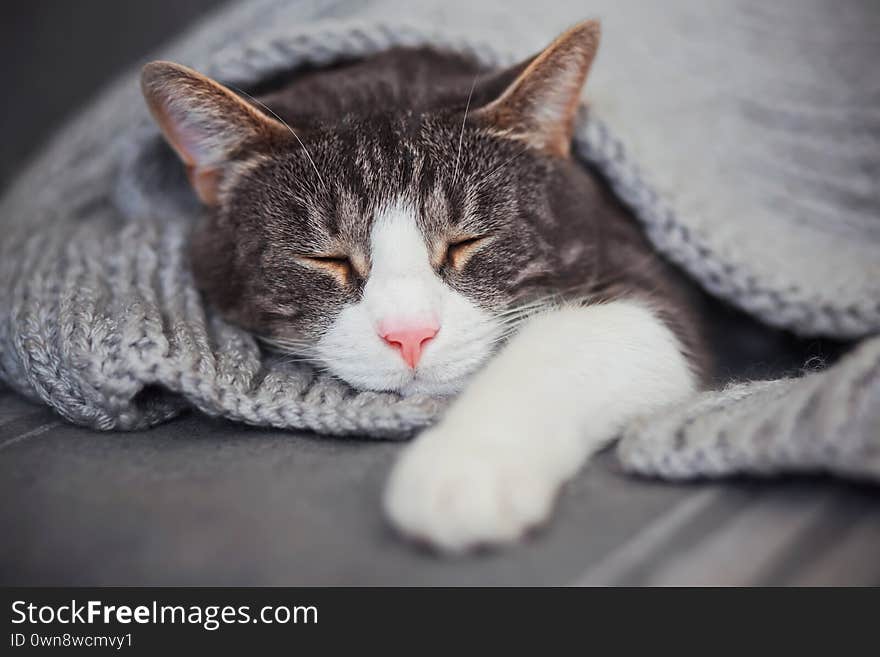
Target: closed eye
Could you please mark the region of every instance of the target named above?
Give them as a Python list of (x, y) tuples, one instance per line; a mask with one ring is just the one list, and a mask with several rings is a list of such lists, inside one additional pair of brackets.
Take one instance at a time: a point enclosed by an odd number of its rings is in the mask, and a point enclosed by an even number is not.
[(296, 259), (306, 266), (322, 270), (334, 276), (341, 284), (346, 285), (350, 282), (354, 270), (350, 260), (347, 256), (341, 255), (323, 255), (317, 255), (301, 256)]
[(445, 256), (444, 263), (449, 265), (458, 270), (461, 270), (469, 259), (480, 245), (484, 243), (490, 236), (482, 235), (480, 236), (473, 236), (453, 241), (448, 244)]

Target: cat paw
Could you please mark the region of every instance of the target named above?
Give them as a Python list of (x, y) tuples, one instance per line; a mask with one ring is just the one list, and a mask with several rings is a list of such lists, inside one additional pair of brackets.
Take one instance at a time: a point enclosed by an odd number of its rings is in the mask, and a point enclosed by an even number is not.
[(477, 547), (494, 546), (515, 541), (530, 529), (542, 523), (549, 515), (560, 483), (537, 465), (529, 450), (506, 448), (503, 441), (462, 439), (462, 435), (445, 436), (442, 427), (427, 432), (406, 450), (392, 471), (384, 499), (385, 511), (393, 526), (405, 535), (447, 552), (460, 553)]

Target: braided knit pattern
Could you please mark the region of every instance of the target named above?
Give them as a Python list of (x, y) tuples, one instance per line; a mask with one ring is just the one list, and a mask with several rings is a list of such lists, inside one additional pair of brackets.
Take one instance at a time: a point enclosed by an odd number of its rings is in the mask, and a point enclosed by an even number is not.
[[(200, 209), (158, 155), (159, 133), (145, 110), (133, 71), (119, 80), (68, 124), (8, 190), (0, 205), (0, 379), (27, 396), (49, 404), (70, 421), (103, 430), (142, 428), (167, 420), (186, 408), (257, 425), (306, 429), (328, 434), (402, 438), (433, 421), (446, 405), (445, 400), (356, 391), (305, 366), (262, 355), (252, 336), (212, 315), (195, 290), (185, 259), (186, 237)], [(792, 247), (782, 240), (768, 257), (751, 229), (735, 233), (736, 222), (769, 217), (774, 201), (749, 207), (750, 194), (730, 195), (727, 185), (706, 190), (701, 165), (690, 167), (676, 147), (711, 148), (680, 133), (662, 135), (665, 147), (651, 148), (657, 125), (633, 119), (631, 94), (681, 84), (650, 69), (669, 49), (656, 48), (650, 58), (629, 54), (625, 45), (677, 38), (680, 25), (707, 20), (708, 3), (686, 0), (653, 5), (625, 0), (560, 3), (552, 13), (532, 2), (480, 3), (452, 0), (420, 3), (386, 0), (358, 4), (345, 0), (255, 0), (225, 7), (160, 53), (244, 89), (280, 71), (319, 66), (397, 46), (431, 45), (470, 54), (488, 66), (502, 67), (534, 52), (567, 25), (590, 14), (605, 21), (607, 39), (590, 84), (592, 108), (577, 124), (574, 155), (597, 168), (644, 226), (655, 246), (708, 289), (770, 324), (803, 333), (858, 339), (880, 332), (880, 193), (860, 178), (804, 187), (791, 200), (810, 200), (813, 222), (787, 222), (783, 206), (777, 224), (765, 223), (770, 235), (792, 235)], [(826, 372), (781, 381), (744, 384), (703, 395), (669, 414), (632, 426), (620, 446), (620, 460), (632, 471), (677, 478), (751, 472), (823, 470), (859, 478), (877, 476), (878, 341), (874, 338)], [(824, 147), (850, 172), (878, 171), (880, 152), (847, 141), (853, 134), (875, 144), (880, 115), (853, 95), (842, 118), (809, 113), (788, 122), (847, 137)], [(876, 49), (870, 4), (852, 0), (850, 13), (838, 12), (831, 1), (813, 0), (811, 12), (860, 19), (848, 27), (840, 47)], [(755, 119), (762, 132), (754, 148), (777, 147), (789, 158), (794, 134), (783, 133), (750, 105), (735, 120)], [(780, 162), (774, 176), (761, 174), (780, 189), (795, 189), (816, 172), (799, 169), (790, 175)], [(751, 18), (766, 10), (758, 0), (731, 0), (724, 11)], [(737, 104), (761, 95), (761, 88), (749, 90), (747, 77)], [(690, 64), (665, 59), (686, 80)], [(777, 12), (809, 4), (787, 0), (774, 5)], [(691, 49), (707, 45), (697, 38), (676, 41)], [(657, 119), (677, 117), (689, 108), (674, 109)], [(637, 33), (629, 40), (621, 38), (620, 26)], [(731, 171), (731, 180), (742, 182), (742, 167)], [(808, 35), (817, 44), (830, 30)], [(729, 33), (735, 37), (743, 24), (733, 21)], [(774, 83), (765, 89), (796, 88)], [(810, 274), (821, 263), (821, 277)]]
[(629, 427), (617, 448), (618, 457), (627, 471), (679, 480), (742, 474), (769, 475), (787, 472), (822, 472), (880, 483), (880, 337), (865, 342), (827, 371), (808, 374), (799, 378), (731, 385), (723, 390), (708, 393), (661, 416), (643, 420)]

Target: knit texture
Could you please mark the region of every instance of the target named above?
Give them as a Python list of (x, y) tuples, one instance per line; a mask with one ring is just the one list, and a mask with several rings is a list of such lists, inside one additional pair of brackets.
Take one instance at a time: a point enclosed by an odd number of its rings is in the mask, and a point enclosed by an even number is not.
[(867, 341), (827, 371), (808, 374), (800, 378), (735, 384), (720, 391), (705, 393), (698, 398), (666, 413), (632, 424), (618, 445), (617, 454), (626, 469), (632, 472), (672, 479), (691, 479), (739, 474), (768, 475), (788, 472), (833, 474), (868, 481), (880, 481), (880, 338)]
[[(467, 53), (492, 66), (508, 65), (536, 51), (565, 26), (588, 15), (603, 18), (604, 45), (588, 88), (592, 109), (579, 122), (573, 152), (602, 171), (619, 197), (630, 206), (656, 247), (711, 291), (771, 324), (804, 333), (856, 339), (880, 332), (880, 107), (875, 101), (880, 88), (880, 14), (875, 3), (785, 0), (768, 8), (756, 0), (737, 0), (720, 6), (692, 0), (653, 4), (632, 1), (560, 2), (551, 13), (526, 1), (476, 3), (453, 0), (420, 3), (386, 0), (365, 3), (256, 0), (226, 7), (157, 55), (182, 62), (244, 89), (280, 71), (319, 66), (401, 45), (431, 45)], [(182, 180), (163, 158), (157, 130), (148, 116), (132, 71), (71, 122), (11, 187), (0, 205), (0, 379), (77, 423), (101, 429), (134, 429), (162, 422), (188, 407), (252, 424), (387, 438), (405, 437), (436, 419), (444, 400), (355, 391), (323, 374), (261, 354), (251, 335), (212, 316), (194, 288), (185, 260), (186, 237), (199, 209)], [(747, 384), (702, 396), (680, 409), (633, 428), (621, 444), (620, 459), (633, 471), (677, 477), (816, 469), (878, 478), (877, 440), (878, 345), (874, 339), (828, 371), (793, 380)]]

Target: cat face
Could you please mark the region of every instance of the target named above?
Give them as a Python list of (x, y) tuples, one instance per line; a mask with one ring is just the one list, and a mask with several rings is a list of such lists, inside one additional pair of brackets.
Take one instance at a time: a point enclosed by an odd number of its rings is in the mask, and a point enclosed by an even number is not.
[[(412, 202), (398, 198), (379, 208), (373, 217), (369, 239), (369, 266), (360, 294), (340, 307), (316, 342), (314, 352), (334, 373), (358, 388), (381, 390), (394, 389), (405, 394), (418, 392), (435, 393), (454, 392), (491, 352), (494, 343), (501, 337), (503, 325), (493, 308), (503, 303), (503, 292), (476, 271), (467, 272), (465, 259), (475, 257), (493, 236), (487, 232), (455, 242), (445, 235), (456, 235), (449, 226), (439, 235), (430, 236), (420, 225), (425, 223), (419, 209)], [(451, 285), (453, 277), (460, 280), (470, 277), (476, 285), (483, 278), (482, 293)]]
[[(552, 264), (527, 217), (547, 214), (544, 179), (552, 173), (545, 162), (514, 141), (500, 140), (478, 125), (467, 125), (462, 136), (461, 116), (446, 119), (422, 117), (419, 127), (397, 119), (377, 118), (305, 137), (308, 150), (286, 146), (250, 160), (212, 216), (200, 226), (194, 237), (194, 262), (201, 287), (213, 291), (212, 300), (234, 318), (278, 347), (308, 358), (358, 388), (439, 394), (454, 392), (489, 357), (518, 313), (504, 314), (533, 295)], [(462, 139), (462, 155), (458, 158), (458, 138)], [(230, 259), (236, 263), (232, 273), (226, 265)], [(238, 291), (229, 295), (232, 279)], [(368, 135), (385, 134), (382, 141)]]
[(526, 65), (499, 96), (472, 109), (455, 104), (417, 111), (349, 112), (334, 121), (293, 128), (256, 101), (248, 102), (213, 81), (181, 66), (159, 62), (145, 67), (143, 84), (146, 98), (167, 139), (185, 163), (193, 188), (210, 210), (193, 235), (193, 269), (197, 282), (215, 308), (275, 346), (311, 362), (360, 389), (436, 394), (455, 393), (493, 351), (551, 280), (560, 254), (535, 230), (535, 218), (553, 222), (553, 188), (565, 166), (577, 98), (596, 47), (596, 25), (588, 22), (572, 29)]

